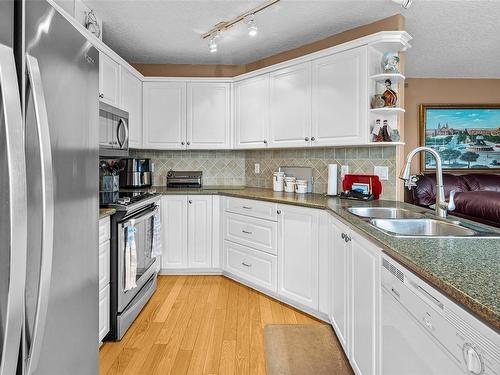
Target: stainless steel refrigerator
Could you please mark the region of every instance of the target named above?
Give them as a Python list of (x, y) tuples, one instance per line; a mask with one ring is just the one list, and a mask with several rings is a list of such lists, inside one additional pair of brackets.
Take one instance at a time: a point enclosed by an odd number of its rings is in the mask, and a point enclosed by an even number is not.
[(59, 375), (74, 374), (89, 375), (98, 373), (98, 110), (98, 53), (80, 33), (45, 0), (0, 0), (0, 371), (0, 375)]

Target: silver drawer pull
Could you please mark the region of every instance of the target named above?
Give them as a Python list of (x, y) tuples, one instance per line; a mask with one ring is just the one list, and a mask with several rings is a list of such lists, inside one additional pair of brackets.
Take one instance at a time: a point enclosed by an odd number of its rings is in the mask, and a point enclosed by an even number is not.
[(252, 209), (252, 207), (246, 206), (242, 206), (243, 209)]
[(242, 230), (242, 234), (243, 233), (251, 235), (253, 233), (245, 230)]
[(252, 265), (244, 262), (241, 263), (241, 264), (246, 267), (252, 267)]
[(443, 309), (444, 307), (443, 303), (436, 298), (419, 285), (415, 284), (416, 288), (425, 296), (432, 302), (437, 305), (440, 309)]

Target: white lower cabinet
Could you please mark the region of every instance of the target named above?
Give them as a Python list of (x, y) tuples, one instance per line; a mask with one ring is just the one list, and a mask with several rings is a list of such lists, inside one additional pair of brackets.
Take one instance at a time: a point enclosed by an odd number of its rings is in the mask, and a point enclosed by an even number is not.
[(318, 311), (318, 238), (319, 210), (288, 205), (278, 205), (278, 213), (278, 294)]
[(99, 292), (99, 341), (100, 343), (109, 331), (110, 327), (110, 313), (109, 309), (110, 305), (110, 289), (109, 284)]
[(271, 255), (261, 251), (254, 250), (246, 246), (241, 245), (225, 240), (224, 243), (224, 258), (225, 260), (224, 269), (233, 274), (241, 278), (268, 290), (276, 293), (277, 285), (276, 277), (277, 273), (277, 265), (276, 256)]
[(332, 218), (331, 222), (330, 295), (330, 320), (355, 373), (365, 375), (380, 374), (380, 302), (381, 298), (380, 285), (380, 275), (381, 249), (351, 230), (347, 226)]
[(161, 205), (162, 215), (162, 244), (163, 248), (161, 268), (165, 270), (172, 269), (184, 269), (188, 268), (199, 269), (212, 268), (212, 230), (213, 228), (212, 217), (213, 210), (212, 205), (212, 196), (208, 195), (169, 195), (162, 197)]

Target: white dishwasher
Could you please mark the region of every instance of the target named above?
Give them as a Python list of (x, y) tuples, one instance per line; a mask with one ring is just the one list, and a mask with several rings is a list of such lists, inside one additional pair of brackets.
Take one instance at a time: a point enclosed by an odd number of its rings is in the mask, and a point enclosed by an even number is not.
[(390, 258), (384, 255), (382, 265), (382, 375), (433, 375), (482, 374), (500, 375), (500, 338), (499, 334), (424, 282)]

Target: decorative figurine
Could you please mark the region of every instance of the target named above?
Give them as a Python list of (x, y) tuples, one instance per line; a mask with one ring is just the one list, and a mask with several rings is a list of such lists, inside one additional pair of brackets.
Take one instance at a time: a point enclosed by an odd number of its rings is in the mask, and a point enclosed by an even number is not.
[(379, 133), (381, 129), (381, 120), (379, 119), (377, 119), (375, 124), (372, 130), (371, 135), (371, 141), (373, 142), (377, 142), (377, 138)]
[(385, 102), (383, 98), (382, 99), (382, 94), (375, 94), (372, 98), (371, 104), (372, 108), (376, 109), (377, 108), (382, 108), (385, 106)]
[(382, 137), (384, 142), (391, 142), (392, 140), (389, 134), (390, 129), (388, 125), (388, 121), (386, 120), (384, 120), (382, 128)]
[(397, 94), (391, 87), (392, 83), (390, 79), (387, 79), (385, 82), (386, 89), (382, 95), (382, 99), (383, 99), (385, 103), (384, 107), (396, 107), (397, 101), (398, 99)]
[(382, 64), (382, 70), (383, 68), (384, 73), (395, 74), (396, 74), (400, 73), (399, 69), (399, 65), (400, 59), (398, 53), (388, 52), (383, 55)]
[(398, 130), (396, 129), (392, 129), (391, 133), (390, 135), (393, 142), (399, 142), (400, 140), (400, 135)]

